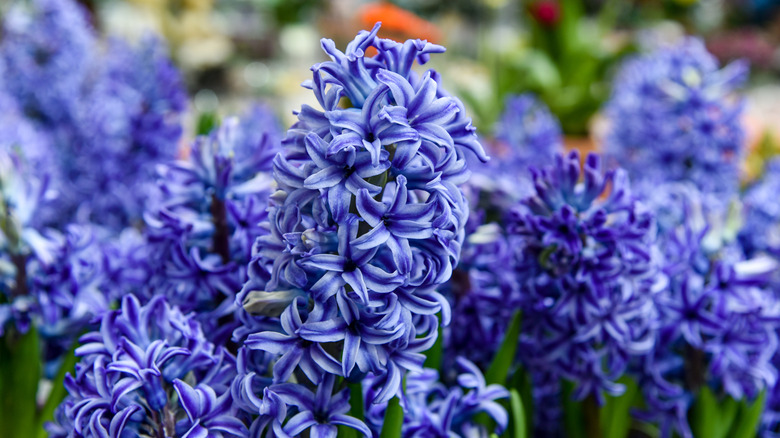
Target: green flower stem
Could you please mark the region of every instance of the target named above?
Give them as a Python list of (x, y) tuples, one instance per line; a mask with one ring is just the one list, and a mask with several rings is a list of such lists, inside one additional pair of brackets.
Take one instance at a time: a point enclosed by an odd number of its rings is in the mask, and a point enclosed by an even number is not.
[(602, 438), (602, 427), (600, 419), (600, 408), (595, 396), (589, 394), (582, 403), (583, 414), (585, 423), (586, 438)]

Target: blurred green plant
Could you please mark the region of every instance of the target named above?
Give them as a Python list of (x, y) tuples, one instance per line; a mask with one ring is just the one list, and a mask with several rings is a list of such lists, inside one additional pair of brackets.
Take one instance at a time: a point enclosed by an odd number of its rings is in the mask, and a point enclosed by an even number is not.
[(629, 6), (631, 2), (607, 0), (595, 16), (586, 16), (581, 0), (537, 0), (529, 3), (523, 9), (523, 21), (527, 23), (524, 44), (519, 50), (504, 52), (492, 47), (485, 47), (481, 52), (484, 57), (481, 61), (491, 70), (492, 95), (485, 97), (464, 91), (464, 97), (476, 114), (478, 126), (493, 126), (504, 106), (504, 99), (509, 95), (532, 91), (545, 102), (560, 120), (564, 133), (570, 135), (587, 135), (590, 120), (608, 97), (610, 91), (609, 76), (612, 69), (625, 55), (635, 50), (628, 38), (623, 38), (614, 30), (621, 8)]
[(0, 430), (3, 436), (16, 437), (48, 437), (43, 424), (54, 419), (54, 411), (67, 394), (64, 384), (65, 373), (74, 369), (76, 360), (72, 350), (64, 357), (57, 373), (46, 387), (51, 389), (47, 392), (41, 390), (42, 376), (40, 341), (38, 333), (33, 325), (24, 335), (13, 329), (6, 332), (0, 339), (0, 392)]

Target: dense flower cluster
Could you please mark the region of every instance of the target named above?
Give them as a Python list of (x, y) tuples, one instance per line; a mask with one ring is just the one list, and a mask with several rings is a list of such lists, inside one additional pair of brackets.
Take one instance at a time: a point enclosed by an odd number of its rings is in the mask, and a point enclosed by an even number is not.
[(504, 111), (494, 129), (496, 138), (508, 149), (504, 154), (495, 153), (502, 160), (495, 160), (506, 169), (518, 170), (529, 165), (534, 165), (538, 166), (552, 161), (555, 154), (562, 151), (562, 134), (560, 124), (543, 102), (539, 101), (533, 94), (528, 93), (511, 97), (506, 100)]
[(154, 38), (147, 38), (135, 49), (120, 41), (112, 41), (105, 52), (80, 6), (70, 0), (37, 0), (27, 4), (17, 3), (3, 20), (3, 39), (0, 45), (0, 71), (4, 79), (0, 95), (8, 94), (16, 101), (19, 109), (45, 138), (46, 147), (42, 149), (33, 145), (23, 147), (25, 158), (49, 173), (60, 194), (48, 211), (40, 212), (43, 221), (61, 227), (74, 220), (83, 221), (89, 220), (117, 229), (140, 219), (145, 193), (143, 186), (152, 180), (154, 164), (175, 157), (181, 129), (180, 116), (187, 104), (181, 78), (171, 63), (161, 42)]
[[(459, 373), (451, 387), (442, 382), (437, 371), (427, 368), (421, 372), (409, 373), (402, 401), (405, 412), (401, 436), (414, 438), (455, 436), (464, 437), (487, 437), (490, 432), (477, 419), (477, 414), (485, 413), (496, 422), (496, 433), (501, 433), (508, 425), (508, 416), (506, 410), (499, 404), (499, 400), (508, 398), (509, 392), (501, 385), (487, 385), (480, 369), (474, 364), (460, 356), (456, 361)], [(366, 405), (366, 416), (376, 436), (381, 428), (386, 409), (386, 404), (370, 404)], [(370, 379), (363, 384), (367, 400), (371, 400), (374, 389)]]
[(195, 139), (186, 159), (159, 166), (158, 190), (153, 192), (144, 217), (146, 226), (149, 279), (141, 294), (147, 299), (157, 295), (166, 296), (169, 302), (187, 312), (194, 310), (212, 340), (229, 338), (234, 327), (235, 295), (246, 280), (246, 268), (251, 258), (252, 247), (257, 237), (267, 233), (259, 224), (268, 218), (266, 210), (273, 183), (271, 175), (272, 161), (279, 148), (281, 134), (274, 116), (267, 108), (256, 106), (241, 118), (229, 118), (210, 134)]
[(664, 203), (665, 208), (679, 210), (677, 223), (669, 219), (659, 235), (659, 244), (662, 255), (662, 272), (669, 283), (656, 296), (658, 335), (653, 353), (647, 356), (642, 370), (642, 386), (650, 417), (661, 423), (667, 434), (674, 430), (686, 437), (691, 435), (686, 416), (694, 395), (704, 386), (738, 400), (744, 398), (755, 399), (762, 390), (773, 387), (777, 379), (777, 371), (772, 361), (777, 345), (776, 324), (780, 315), (780, 306), (774, 293), (766, 287), (770, 273), (776, 269), (777, 263), (767, 258), (745, 259), (736, 245), (724, 243), (724, 228), (717, 226), (719, 213), (709, 211), (694, 188), (671, 184), (658, 188), (659, 192), (670, 192), (673, 196), (660, 196), (652, 201)]
[(766, 252), (776, 256), (780, 255), (780, 205), (777, 201), (777, 195), (780, 188), (780, 161), (776, 157), (767, 165), (762, 179), (749, 188), (741, 198), (744, 208), (744, 225), (739, 237), (742, 246), (748, 255), (762, 252)]
[(108, 260), (104, 249), (110, 246), (121, 252), (120, 242), (110, 242), (98, 228), (85, 225), (71, 225), (61, 232), (53, 229), (39, 229), (35, 227), (35, 216), (47, 204), (48, 180), (36, 177), (29, 165), (23, 163), (17, 154), (0, 151), (0, 200), (2, 204), (0, 228), (0, 334), (11, 324), (18, 333), (26, 333), (33, 323), (44, 340), (44, 358), (47, 366), (58, 366), (56, 360), (67, 350), (82, 331), (89, 326), (93, 319), (108, 309)]
[[(402, 437), (486, 437), (525, 429), (535, 436), (559, 436), (581, 417), (587, 436), (621, 436), (639, 423), (657, 425), (662, 437), (698, 435), (700, 405), (734, 423), (760, 420), (749, 404), (765, 398), (759, 435), (780, 435), (779, 327), (780, 211), (776, 198), (780, 161), (769, 162), (762, 178), (739, 194), (738, 172), (743, 153), (742, 104), (735, 92), (748, 72), (741, 62), (722, 68), (697, 39), (630, 60), (621, 71), (606, 112), (612, 124), (605, 138), (606, 156), (564, 153), (560, 124), (533, 95), (511, 96), (491, 136), (479, 140), (462, 103), (443, 89), (439, 73), (415, 68), (445, 48), (420, 40), (398, 42), (378, 37), (379, 26), (359, 33), (343, 52), (325, 38), (321, 44), (330, 60), (312, 66), (313, 77), (303, 85), (315, 95), (317, 107), (303, 105), (284, 139), (271, 110), (257, 105), (239, 118), (228, 118), (180, 149), (181, 119), (187, 107), (182, 81), (159, 40), (149, 37), (132, 46), (120, 40), (100, 40), (83, 9), (71, 0), (32, 0), (7, 9), (0, 46), (0, 349), (28, 354), (0, 359), (0, 399), (8, 403), (6, 377), (40, 352), (44, 373), (35, 365), (26, 380), (38, 380), (36, 424), (40, 425), (63, 396), (47, 384), (62, 385), (68, 393), (45, 428), (52, 437), (294, 437), (376, 436), (400, 427)], [(511, 320), (521, 327), (518, 339), (506, 338)]]
[(76, 352), (81, 359), (77, 365), (75, 375), (67, 375), (65, 384), (70, 394), (58, 409), (57, 424), (48, 425), (48, 432), (54, 437), (109, 436), (208, 436), (219, 437), (246, 436), (246, 427), (236, 416), (230, 393), (230, 385), (235, 374), (235, 359), (222, 347), (215, 346), (207, 341), (199, 324), (175, 307), (171, 307), (161, 295), (142, 306), (133, 295), (124, 298), (119, 309), (105, 313), (99, 330), (84, 335)]
[(560, 126), (544, 104), (528, 93), (510, 98), (495, 130), (497, 141), (486, 143), (494, 159), (484, 165), (475, 165), (473, 174), (464, 189), (471, 204), (471, 213), (466, 226), (466, 235), (459, 263), (451, 279), (442, 290), (452, 307), (453, 322), (444, 330), (447, 365), (460, 355), (485, 368), (490, 363), (514, 312), (519, 309), (521, 292), (514, 271), (515, 259), (512, 236), (507, 236), (504, 225), (509, 210), (519, 201), (534, 192), (529, 166), (533, 164), (538, 166), (552, 163), (556, 153), (563, 152)]
[(30, 282), (28, 274), (28, 264), (35, 264), (38, 260), (51, 261), (54, 257), (48, 240), (31, 224), (39, 207), (45, 200), (48, 184), (48, 177), (36, 178), (22, 162), (18, 154), (0, 149), (0, 261), (0, 287), (2, 291), (0, 306), (0, 333), (4, 332), (7, 324), (12, 322), (20, 332), (25, 333), (29, 328), (35, 303), (29, 292)]
[[(250, 279), (242, 294), (245, 309), (264, 316), (284, 310), (283, 332), (263, 331), (248, 335), (247, 347), (286, 354), (274, 365), (274, 379), (284, 381), (298, 368), (315, 384), (330, 374), (347, 377), (368, 373), (375, 375), (382, 390), (375, 395), (377, 401), (387, 401), (401, 390), (401, 375), (407, 370), (422, 370), (423, 354), (437, 338), (438, 312), (447, 322), (450, 308), (435, 288), (449, 279), (460, 254), (469, 207), (458, 185), (467, 181), (466, 150), (487, 160), (460, 102), (441, 89), (435, 70), (419, 76), (411, 71), (413, 61), (426, 62), (429, 54), (442, 52), (444, 48), (418, 40), (401, 43), (377, 38), (378, 25), (370, 32), (361, 32), (342, 54), (330, 40), (323, 40), (323, 47), (333, 60), (313, 66), (314, 76), (306, 85), (314, 91), (322, 110), (304, 106), (284, 142), (287, 150), (274, 161), (274, 175), (280, 189), (269, 212), (269, 234), (258, 239), (257, 256), (250, 267)], [(378, 53), (369, 59), (364, 53), (372, 46)]]
[(565, 156), (557, 156), (554, 165), (544, 169), (532, 169), (536, 193), (515, 209), (507, 227), (509, 233), (522, 237), (517, 268), (523, 292), (523, 329), (520, 352), (530, 369), (541, 369), (577, 383), (575, 398), (591, 395), (601, 399), (603, 390), (613, 395), (622, 393), (622, 387), (614, 382), (625, 373), (630, 357), (650, 352), (654, 340), (652, 328), (654, 314), (652, 297), (654, 269), (652, 264), (653, 216), (632, 195), (627, 175), (623, 170), (604, 172), (598, 155), (588, 155), (581, 171), (579, 154), (575, 151)]
[(626, 63), (616, 79), (612, 96), (605, 110), (612, 124), (605, 140), (605, 152), (635, 178), (638, 183), (691, 180), (703, 191), (731, 194), (738, 189), (739, 168), (744, 148), (744, 130), (740, 122), (743, 109), (742, 102), (734, 96), (735, 89), (747, 79), (747, 66), (737, 61), (720, 70), (717, 60), (707, 52), (702, 42), (695, 39), (689, 39), (677, 45), (641, 56)]

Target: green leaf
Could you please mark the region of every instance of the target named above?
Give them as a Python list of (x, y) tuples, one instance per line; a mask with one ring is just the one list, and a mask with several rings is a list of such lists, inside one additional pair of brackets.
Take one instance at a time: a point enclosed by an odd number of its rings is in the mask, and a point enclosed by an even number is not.
[(566, 380), (562, 380), (563, 392), (564, 426), (566, 432), (566, 436), (570, 438), (586, 438), (585, 423), (585, 419), (582, 407), (582, 403), (572, 399), (572, 395), (574, 388), (574, 384)]
[(517, 390), (513, 388), (510, 391), (510, 405), (511, 417), (510, 419), (511, 423), (510, 430), (512, 430), (512, 438), (526, 438), (526, 431), (527, 425), (526, 425), (524, 408), (522, 400)]
[(736, 438), (751, 438), (756, 436), (756, 430), (758, 427), (765, 404), (766, 398), (766, 389), (759, 394), (756, 400), (749, 404), (745, 399), (739, 403), (739, 413), (737, 417), (737, 421), (734, 423), (728, 436)]
[(65, 356), (56, 375), (52, 381), (52, 388), (44, 405), (38, 415), (38, 423), (39, 437), (44, 438), (48, 435), (43, 428), (44, 423), (54, 420), (54, 413), (58, 405), (60, 404), (67, 394), (64, 384), (65, 375), (69, 372), (73, 372), (78, 359), (75, 355), (75, 349), (79, 344), (75, 341), (73, 346)]
[(434, 344), (426, 353), (425, 367), (437, 370), (441, 369), (441, 363), (443, 352), (443, 333), (442, 333), (440, 317), (439, 318), (439, 325), (437, 329), (438, 333), (437, 338)]
[(394, 397), (388, 404), (385, 414), (384, 420), (380, 436), (380, 438), (397, 438), (401, 436), (403, 421), (403, 411), (398, 397)]
[[(389, 401), (386, 411), (380, 436), (380, 438), (396, 438), (401, 437), (402, 431), (404, 413), (398, 395)], [(404, 392), (406, 389), (406, 378), (404, 377), (402, 385)]]
[(16, 437), (31, 437), (37, 435), (36, 399), (39, 382), (41, 378), (41, 357), (38, 334), (34, 327), (30, 327), (29, 331), (21, 336), (17, 336), (12, 332), (0, 339), (0, 365), (0, 380), (4, 381), (0, 395), (0, 430), (4, 435)]
[(634, 403), (638, 393), (638, 387), (634, 380), (627, 376), (623, 376), (618, 382), (624, 385), (626, 389), (623, 395), (616, 397), (607, 397), (605, 405), (601, 409), (601, 422), (605, 438), (625, 438), (630, 430), (632, 419), (631, 420), (630, 410)]
[(197, 122), (196, 131), (196, 135), (208, 135), (219, 123), (219, 119), (218, 115), (214, 112), (205, 112), (200, 115)]
[(521, 314), (518, 310), (514, 315), (508, 327), (501, 345), (485, 375), (486, 384), (498, 384), (505, 385), (506, 379), (510, 368), (514, 360), (521, 327)]
[(511, 387), (518, 391), (523, 404), (526, 423), (526, 435), (533, 435), (533, 424), (532, 420), (534, 416), (534, 408), (535, 410), (533, 395), (533, 383), (530, 374), (522, 370), (516, 370), (512, 380)]
[(727, 397), (719, 403), (719, 414), (716, 420), (718, 424), (717, 433), (713, 438), (726, 438), (734, 435), (727, 433), (733, 425), (735, 419), (740, 407), (740, 403), (730, 397)]
[(718, 429), (718, 422), (713, 420), (719, 417), (719, 408), (717, 398), (707, 386), (703, 386), (700, 390), (698, 395), (695, 400), (691, 409), (689, 421), (694, 436), (699, 437), (714, 437)]
[(361, 434), (356, 430), (350, 427), (342, 425), (338, 425), (338, 431), (337, 436), (343, 438), (359, 438)]

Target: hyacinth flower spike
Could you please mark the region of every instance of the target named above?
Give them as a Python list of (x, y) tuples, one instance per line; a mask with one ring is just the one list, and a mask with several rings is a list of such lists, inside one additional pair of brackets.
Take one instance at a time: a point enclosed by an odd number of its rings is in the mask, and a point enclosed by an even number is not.
[[(303, 107), (283, 143), (284, 150), (274, 159), (274, 176), (279, 189), (272, 197), (266, 226), (269, 232), (256, 241), (255, 255), (247, 270), (250, 278), (238, 298), (252, 318), (273, 317), (284, 305), (281, 330), (255, 329), (246, 324), (234, 333), (246, 336), (246, 347), (276, 352), (283, 367), (273, 373), (278, 384), (300, 371), (314, 384), (335, 375), (353, 380), (371, 374), (381, 388), (372, 395), (381, 403), (400, 393), (403, 374), (421, 370), (423, 352), (432, 346), (438, 334), (436, 313), (442, 312), (442, 321), (449, 321), (449, 307), (436, 288), (449, 278), (460, 254), (469, 206), (459, 186), (468, 179), (466, 153), (487, 160), (461, 103), (443, 90), (438, 75), (432, 71), (419, 75), (409, 69), (411, 61), (427, 62), (427, 55), (444, 49), (420, 41), (403, 44), (377, 38), (378, 25), (370, 32), (361, 32), (343, 53), (325, 39), (322, 47), (332, 60), (313, 66), (313, 79), (304, 85), (313, 91), (321, 108)], [(366, 57), (368, 46), (377, 49), (377, 56)]]

